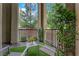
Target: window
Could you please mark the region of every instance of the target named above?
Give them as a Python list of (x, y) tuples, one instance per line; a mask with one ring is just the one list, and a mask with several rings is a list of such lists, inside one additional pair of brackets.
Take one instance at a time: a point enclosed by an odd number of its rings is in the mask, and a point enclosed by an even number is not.
[(38, 23), (38, 4), (34, 3), (25, 3), (27, 4), (22, 3), (20, 4), (19, 5), (19, 27), (22, 28), (36, 28)]

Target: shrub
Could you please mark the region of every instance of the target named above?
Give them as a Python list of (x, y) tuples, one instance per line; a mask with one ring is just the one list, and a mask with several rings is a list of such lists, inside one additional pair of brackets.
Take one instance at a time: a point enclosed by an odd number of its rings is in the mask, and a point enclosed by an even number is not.
[(38, 39), (35, 37), (31, 37), (26, 41), (31, 42), (36, 41)]

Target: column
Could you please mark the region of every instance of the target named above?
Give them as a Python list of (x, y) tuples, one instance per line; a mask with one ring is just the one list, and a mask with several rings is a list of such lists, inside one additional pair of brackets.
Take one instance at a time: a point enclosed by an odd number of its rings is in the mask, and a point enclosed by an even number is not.
[(76, 31), (78, 34), (76, 36), (76, 42), (75, 47), (76, 49), (75, 50), (76, 56), (79, 56), (79, 5), (78, 2), (75, 6), (76, 16)]
[(75, 3), (66, 3), (67, 8), (72, 11), (74, 11), (75, 7)]
[(0, 48), (2, 48), (2, 4), (0, 2)]
[(11, 23), (11, 42), (12, 44), (16, 44), (17, 42), (17, 30), (18, 26), (17, 28), (18, 22), (17, 23), (18, 19), (18, 10), (19, 12), (18, 8), (18, 4), (13, 3), (12, 6), (12, 12), (11, 16), (12, 14)]
[(3, 22), (2, 30), (3, 28), (3, 33), (2, 38), (3, 36), (3, 40), (2, 43), (3, 41), (3, 46), (5, 46), (5, 44), (10, 44), (11, 42), (11, 4), (9, 3), (3, 3), (3, 14), (2, 12), (3, 16), (3, 19), (2, 24)]
[[(46, 4), (44, 2), (43, 6), (44, 4), (43, 9), (43, 25), (44, 29), (47, 29), (47, 15), (46, 8)], [(47, 39), (46, 36), (46, 30), (44, 30), (44, 41), (45, 43)]]
[[(2, 4), (0, 2), (0, 50), (2, 47)], [(0, 56), (2, 54), (0, 51)]]

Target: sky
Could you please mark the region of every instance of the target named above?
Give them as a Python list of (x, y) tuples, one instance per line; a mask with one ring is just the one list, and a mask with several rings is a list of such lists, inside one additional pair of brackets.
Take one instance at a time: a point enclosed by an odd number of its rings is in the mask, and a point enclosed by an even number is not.
[(25, 12), (26, 11), (25, 6), (25, 4), (23, 3), (19, 3), (19, 8)]
[(25, 6), (25, 4), (23, 3), (19, 3), (19, 8), (24, 8)]
[[(19, 3), (19, 8), (24, 11), (26, 11), (25, 7), (25, 3)], [(37, 11), (38, 9), (39, 8), (35, 8), (33, 3), (32, 5), (31, 3), (30, 7), (31, 7), (33, 12)], [(52, 6), (51, 4), (47, 4), (48, 6), (47, 7), (47, 11), (50, 11)], [(50, 6), (50, 7), (49, 8), (49, 6)]]
[[(36, 15), (38, 11), (37, 5), (36, 7), (35, 5), (37, 4), (30, 4), (30, 6), (32, 10), (32, 15)], [(19, 7), (22, 11), (26, 12), (25, 3), (19, 3)]]

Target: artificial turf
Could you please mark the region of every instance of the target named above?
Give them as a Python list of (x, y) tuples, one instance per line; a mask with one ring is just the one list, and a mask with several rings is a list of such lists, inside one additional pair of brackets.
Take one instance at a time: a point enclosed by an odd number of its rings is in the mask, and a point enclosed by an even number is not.
[(10, 52), (23, 52), (25, 50), (26, 46), (21, 46), (23, 47), (18, 47), (10, 48)]
[(30, 56), (50, 56), (48, 54), (40, 50), (39, 51), (40, 46), (32, 46), (34, 47), (30, 47), (27, 52), (27, 55)]

